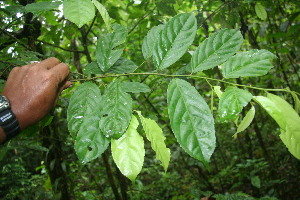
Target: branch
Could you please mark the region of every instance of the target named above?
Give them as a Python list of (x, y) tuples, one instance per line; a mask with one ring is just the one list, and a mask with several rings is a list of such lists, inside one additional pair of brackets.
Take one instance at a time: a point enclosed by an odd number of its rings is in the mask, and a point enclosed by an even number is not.
[(58, 48), (65, 51), (71, 52), (84, 53), (84, 51), (73, 50), (64, 48), (50, 43), (37, 39), (36, 41), (43, 43), (47, 45), (52, 46), (56, 48)]
[(82, 81), (94, 80), (103, 78), (112, 77), (117, 77), (136, 76), (148, 76), (150, 75), (168, 77), (172, 78), (181, 77), (195, 79), (201, 79), (215, 81), (231, 85), (239, 87), (249, 88), (257, 90), (261, 90), (266, 92), (270, 91), (277, 92), (285, 92), (292, 93), (296, 94), (300, 96), (300, 93), (286, 89), (273, 89), (263, 88), (246, 85), (234, 83), (218, 79), (207, 77), (195, 75), (189, 74), (191, 75), (177, 75), (158, 73), (128, 73), (124, 74), (106, 74), (94, 77), (83, 79), (75, 79), (71, 80), (71, 82)]

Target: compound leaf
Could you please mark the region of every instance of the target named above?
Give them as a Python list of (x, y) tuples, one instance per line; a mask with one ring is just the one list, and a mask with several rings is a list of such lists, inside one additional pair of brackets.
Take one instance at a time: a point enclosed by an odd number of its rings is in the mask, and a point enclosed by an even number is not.
[(233, 29), (225, 29), (214, 33), (208, 38), (204, 40), (194, 53), (192, 57), (190, 69), (191, 72), (196, 72), (201, 71), (212, 68), (223, 63), (240, 49), (240, 47), (243, 42), (243, 37), (239, 30)]
[(132, 115), (131, 121), (129, 126), (126, 132), (117, 140), (112, 139), (111, 144), (112, 155), (115, 162), (118, 167), (122, 173), (132, 181), (136, 180), (136, 177), (140, 172), (142, 168), (145, 154), (144, 143), (143, 139), (136, 130), (139, 124), (139, 123), (136, 117)]
[(131, 96), (124, 91), (121, 85), (122, 83), (115, 81), (110, 84), (105, 90), (105, 93), (102, 99), (103, 106), (102, 113), (102, 117), (100, 121), (100, 127), (103, 133), (106, 137), (110, 137), (114, 139), (121, 137), (126, 130), (129, 124), (131, 118), (132, 108), (132, 101)]
[(119, 49), (113, 49), (117, 46), (123, 43), (127, 35), (127, 29), (123, 26), (119, 24), (113, 24), (111, 28), (115, 31), (113, 33), (109, 33), (98, 38), (96, 50), (96, 56), (97, 62), (100, 68), (103, 72), (105, 72), (114, 65), (116, 61), (120, 58), (123, 52), (123, 48)]
[(227, 61), (222, 68), (222, 73), (225, 78), (236, 78), (240, 77), (261, 76), (267, 74), (267, 73), (273, 66), (270, 60), (276, 58), (276, 56), (272, 53), (266, 50), (258, 50), (254, 49), (249, 51), (241, 53), (240, 53), (228, 59)]
[(182, 57), (192, 43), (194, 39), (196, 33), (197, 25), (196, 19), (193, 13), (184, 13), (177, 15), (170, 20), (163, 28), (159, 33), (159, 40), (155, 43), (154, 48), (153, 55), (153, 59), (156, 69), (163, 69), (168, 67), (174, 63), (180, 58)]
[(86, 83), (81, 84), (75, 91), (73, 95), (71, 96), (68, 108), (67, 114), (68, 128), (73, 138), (75, 138), (77, 133), (79, 130), (85, 118), (86, 118), (90, 117), (90, 113), (96, 110), (96, 111), (100, 112), (101, 110), (101, 94), (99, 89), (98, 86), (93, 83), (89, 82), (84, 82)]
[(85, 24), (92, 20), (95, 15), (95, 7), (91, 0), (64, 0), (63, 5), (63, 12), (65, 17), (72, 22), (76, 24), (79, 28), (83, 26)]
[(147, 138), (151, 143), (152, 150), (153, 149), (156, 153), (156, 158), (161, 161), (165, 171), (166, 173), (170, 160), (170, 149), (166, 147), (165, 141), (164, 143), (165, 138), (163, 134), (162, 130), (155, 121), (151, 119), (145, 118), (142, 116), (140, 111), (139, 111), (137, 112), (139, 116), (144, 130)]
[(164, 27), (164, 25), (159, 25), (150, 29), (150, 30), (147, 34), (143, 41), (142, 48), (142, 52), (145, 59), (146, 59), (152, 56), (153, 54), (153, 50), (155, 45), (158, 40), (159, 36), (159, 34)]
[(173, 79), (170, 83), (168, 87), (167, 95), (168, 107), (168, 111), (171, 123), (171, 126), (177, 140), (184, 150), (191, 156), (199, 160), (204, 163), (208, 162), (215, 148), (216, 139), (215, 137), (214, 120), (209, 108), (207, 104), (195, 88), (185, 81), (180, 79)]
[(252, 98), (252, 94), (247, 91), (238, 88), (232, 87), (228, 87), (225, 91), (220, 98), (218, 113), (221, 121), (229, 120), (233, 120), (236, 119), (237, 115), (242, 111), (243, 107), (244, 107), (249, 103)]
[(79, 159), (83, 164), (95, 159), (101, 155), (107, 148), (110, 140), (104, 136), (100, 129), (99, 124), (100, 118), (99, 113), (101, 112), (97, 111), (93, 113), (91, 113), (86, 117), (84, 118), (83, 122), (80, 127), (79, 131), (77, 135), (76, 140), (74, 147), (77, 155)]

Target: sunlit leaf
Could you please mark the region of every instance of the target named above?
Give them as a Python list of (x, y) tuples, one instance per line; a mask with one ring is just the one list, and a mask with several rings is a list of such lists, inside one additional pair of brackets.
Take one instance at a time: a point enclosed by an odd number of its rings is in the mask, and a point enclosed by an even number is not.
[(63, 5), (63, 13), (66, 19), (67, 19), (76, 24), (79, 28), (83, 26), (85, 24), (92, 20), (95, 15), (95, 7), (91, 0), (64, 0)]
[(290, 104), (283, 99), (275, 95), (268, 93), (267, 97), (259, 96), (253, 97), (268, 113), (277, 123), (281, 129), (280, 137), (283, 142), (286, 146), (292, 155), (299, 159), (300, 159), (300, 118), (296, 111), (292, 107)]
[(107, 148), (110, 140), (104, 136), (100, 129), (99, 124), (100, 119), (99, 114), (99, 112), (93, 112), (95, 113), (90, 113), (84, 118), (83, 122), (80, 127), (79, 131), (77, 135), (76, 140), (74, 147), (77, 155), (80, 161), (84, 164), (99, 157)]
[(114, 48), (123, 43), (127, 35), (127, 30), (124, 26), (117, 24), (113, 24), (111, 28), (115, 31), (113, 33), (109, 33), (105, 35), (100, 36), (97, 41), (96, 54), (96, 56), (97, 62), (101, 70), (104, 72), (106, 71), (114, 65), (116, 61), (120, 58), (123, 52), (123, 48), (118, 49), (114, 49)]
[(194, 39), (196, 33), (197, 25), (196, 19), (193, 13), (182, 13), (172, 18), (163, 28), (159, 33), (159, 38), (154, 47), (153, 55), (153, 59), (156, 69), (163, 69), (168, 67), (174, 63), (180, 58), (182, 57), (192, 43)]
[(153, 27), (147, 34), (143, 41), (142, 48), (142, 52), (145, 59), (146, 59), (152, 56), (153, 54), (154, 46), (158, 40), (159, 38), (159, 34), (164, 27), (164, 25), (160, 25)]
[(226, 63), (222, 67), (222, 73), (225, 78), (234, 78), (243, 77), (260, 76), (265, 75), (273, 66), (274, 65), (269, 61), (277, 57), (272, 53), (266, 50), (256, 50), (254, 49), (246, 52), (240, 53), (228, 59)]
[(255, 114), (255, 108), (253, 105), (249, 111), (248, 111), (246, 115), (238, 126), (237, 129), (236, 133), (232, 136), (235, 137), (236, 137), (238, 133), (242, 132), (243, 131), (248, 128), (254, 118)]
[(208, 38), (204, 40), (194, 53), (192, 57), (190, 69), (191, 72), (196, 72), (201, 71), (212, 68), (223, 63), (240, 49), (240, 47), (243, 42), (243, 37), (239, 30), (233, 29), (225, 29), (214, 33)]
[(141, 170), (143, 165), (145, 153), (144, 144), (143, 138), (139, 134), (136, 130), (139, 124), (139, 123), (135, 116), (132, 115), (132, 118), (129, 126), (126, 132), (117, 140), (112, 139), (111, 144), (112, 155), (115, 162), (118, 167), (122, 173), (132, 181), (134, 181)]
[(249, 103), (252, 98), (252, 94), (248, 92), (248, 91), (233, 87), (228, 87), (222, 95), (220, 99), (218, 111), (219, 116), (221, 121), (223, 122), (226, 120), (232, 120), (236, 119), (237, 115), (242, 111), (243, 107), (244, 107)]
[(142, 116), (140, 111), (137, 112), (139, 116), (144, 130), (146, 134), (147, 139), (151, 142), (151, 146), (152, 148), (156, 153), (156, 158), (161, 161), (165, 171), (166, 173), (170, 160), (170, 149), (166, 147), (165, 140), (166, 139), (163, 134), (162, 130), (155, 121), (151, 119), (145, 118)]
[(142, 83), (136, 82), (123, 82), (121, 86), (122, 86), (123, 90), (123, 91), (133, 93), (150, 92), (151, 90), (147, 85)]
[(218, 98), (220, 98), (223, 92), (221, 91), (221, 87), (219, 86), (214, 86), (213, 88), (215, 93), (217, 94)]
[(92, 0), (92, 1), (98, 10), (100, 14), (101, 15), (104, 22), (106, 26), (108, 31), (112, 30), (111, 29), (110, 22), (110, 18), (108, 13), (106, 9), (101, 3), (96, 0)]
[(216, 138), (215, 139), (214, 119), (207, 104), (195, 88), (185, 81), (180, 79), (173, 79), (170, 83), (168, 87), (167, 95), (168, 105), (168, 111), (171, 123), (172, 129), (179, 143), (184, 150), (191, 156), (205, 163), (209, 162), (211, 156), (215, 148)]
[(68, 128), (73, 138), (75, 138), (78, 131), (79, 131), (80, 127), (82, 124), (84, 119), (89, 116), (90, 113), (96, 110), (96, 111), (100, 112), (101, 108), (101, 94), (99, 88), (94, 83), (88, 82), (84, 82), (86, 83), (81, 84), (75, 91), (73, 95), (71, 96), (68, 108), (67, 114)]
[(105, 90), (105, 94), (101, 100), (103, 104), (102, 117), (100, 121), (100, 127), (105, 136), (117, 139), (123, 135), (127, 128), (129, 124), (131, 118), (132, 108), (132, 101), (131, 96), (124, 91), (122, 86), (120, 82), (116, 81), (111, 83)]
[(266, 20), (267, 18), (267, 13), (265, 7), (259, 3), (256, 3), (255, 6), (255, 11), (258, 17), (262, 20)]

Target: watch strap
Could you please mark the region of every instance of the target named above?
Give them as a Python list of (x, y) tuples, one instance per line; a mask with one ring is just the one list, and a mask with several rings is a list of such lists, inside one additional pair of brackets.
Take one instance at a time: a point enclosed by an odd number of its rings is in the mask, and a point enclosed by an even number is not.
[(12, 109), (8, 109), (0, 113), (0, 127), (1, 125), (6, 135), (6, 140), (8, 140), (16, 136), (20, 131), (20, 129), (18, 121), (16, 117), (12, 111), (10, 110)]

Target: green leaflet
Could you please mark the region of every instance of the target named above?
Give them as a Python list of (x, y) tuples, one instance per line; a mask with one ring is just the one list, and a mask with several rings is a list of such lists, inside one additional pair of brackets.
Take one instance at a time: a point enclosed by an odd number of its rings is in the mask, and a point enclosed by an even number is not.
[(87, 75), (94, 74), (101, 74), (103, 73), (98, 66), (97, 62), (93, 61), (92, 62), (86, 65), (83, 69), (83, 73)]
[(102, 113), (102, 117), (100, 121), (100, 127), (102, 131), (106, 137), (110, 137), (114, 139), (121, 137), (126, 130), (129, 124), (131, 118), (132, 108), (132, 101), (131, 96), (124, 91), (120, 83), (117, 81), (112, 83), (105, 89), (105, 93), (102, 99), (103, 106)]
[(243, 42), (243, 37), (239, 30), (233, 29), (225, 29), (214, 33), (208, 38), (204, 40), (194, 53), (192, 57), (190, 69), (188, 69), (192, 72), (196, 72), (201, 71), (212, 68), (223, 63), (240, 49), (240, 47)]
[(183, 13), (177, 15), (170, 20), (159, 33), (159, 40), (155, 43), (154, 48), (153, 55), (153, 59), (156, 69), (160, 70), (168, 67), (174, 63), (180, 58), (182, 57), (192, 43), (194, 39), (196, 33), (197, 25), (196, 19), (193, 13)]
[(77, 133), (79, 130), (85, 118), (90, 117), (89, 114), (94, 111), (96, 111), (100, 112), (101, 108), (101, 94), (99, 88), (94, 83), (88, 82), (84, 82), (86, 83), (81, 84), (75, 91), (73, 95), (71, 96), (68, 108), (67, 114), (68, 128), (73, 138), (75, 138)]
[(248, 128), (254, 118), (255, 114), (255, 108), (253, 105), (249, 111), (248, 111), (246, 115), (238, 126), (237, 129), (236, 133), (232, 136), (235, 138), (237, 137), (237, 134), (243, 131), (247, 128)]
[(221, 91), (221, 87), (219, 86), (214, 86), (213, 88), (215, 93), (217, 94), (218, 98), (220, 98), (221, 97), (223, 92)]
[(101, 155), (107, 148), (110, 140), (104, 136), (100, 130), (99, 125), (100, 118), (99, 115), (99, 111), (95, 111), (95, 112), (89, 114), (85, 117), (77, 135), (76, 140), (74, 147), (77, 155), (79, 159), (83, 164), (95, 159)]
[(127, 29), (123, 26), (119, 24), (113, 24), (111, 28), (115, 31), (113, 33), (109, 33), (98, 38), (96, 50), (96, 56), (97, 62), (100, 68), (103, 72), (105, 72), (119, 59), (123, 52), (123, 48), (119, 49), (113, 49), (117, 46), (123, 43), (127, 35)]
[(143, 165), (145, 153), (144, 144), (143, 138), (139, 134), (136, 130), (139, 124), (139, 123), (136, 117), (132, 115), (132, 118), (129, 126), (126, 132), (117, 140), (112, 139), (111, 144), (111, 149), (113, 158), (116, 164), (122, 173), (124, 175), (132, 181), (134, 181), (141, 170)]
[(91, 1), (92, 0), (64, 0), (63, 5), (63, 12), (65, 17), (72, 22), (76, 24), (79, 28), (83, 26), (85, 24), (92, 20), (95, 15), (95, 7)]
[(170, 149), (166, 147), (165, 141), (164, 143), (165, 138), (163, 134), (162, 130), (155, 121), (147, 118), (145, 118), (142, 116), (140, 111), (137, 111), (137, 112), (139, 116), (144, 130), (146, 134), (147, 139), (151, 142), (151, 146), (152, 148), (156, 153), (156, 158), (161, 161), (165, 171), (166, 173), (170, 160)]
[(99, 12), (102, 17), (103, 20), (106, 26), (108, 31), (112, 30), (111, 29), (110, 22), (110, 18), (108, 13), (106, 9), (101, 3), (96, 0), (92, 0), (93, 4), (95, 5)]
[(300, 159), (300, 118), (296, 111), (292, 107), (290, 104), (283, 99), (275, 95), (268, 93), (267, 97), (257, 96), (253, 98), (268, 112), (268, 113), (278, 124), (280, 126), (281, 130), (280, 138), (286, 146), (292, 155), (299, 159)]
[(215, 148), (216, 138), (215, 139), (214, 119), (207, 104), (195, 88), (185, 81), (180, 79), (173, 79), (169, 84), (167, 93), (168, 109), (172, 129), (179, 143), (184, 150), (191, 156), (199, 160), (204, 163), (209, 162), (211, 156)]
[(236, 119), (237, 115), (242, 111), (243, 107), (244, 107), (249, 103), (252, 98), (252, 94), (247, 91), (238, 88), (232, 87), (228, 87), (222, 95), (220, 99), (218, 111), (219, 116), (221, 121), (223, 122), (226, 120), (232, 120)]
[(222, 73), (225, 78), (236, 78), (240, 77), (261, 76), (267, 74), (267, 73), (273, 66), (270, 60), (276, 58), (276, 56), (272, 53), (266, 50), (256, 50), (254, 49), (249, 51), (241, 53), (240, 53), (228, 59), (227, 61), (222, 68)]
[(132, 61), (125, 58), (120, 57), (117, 61), (107, 72), (108, 73), (122, 74), (123, 73), (131, 73), (135, 71), (136, 70), (138, 66)]
[(142, 52), (145, 59), (146, 59), (152, 56), (153, 54), (154, 46), (158, 40), (159, 38), (159, 34), (162, 30), (164, 27), (164, 25), (159, 25), (150, 29), (150, 30), (147, 34), (143, 41), (142, 48)]
[(57, 8), (60, 4), (61, 6), (62, 2), (37, 2), (39, 3), (35, 3), (27, 4), (25, 7), (25, 11), (27, 12), (31, 12), (35, 14), (39, 14), (45, 11), (47, 11)]
[(134, 93), (149, 92), (152, 90), (145, 84), (137, 82), (122, 82), (122, 85), (121, 85), (123, 89), (123, 91), (128, 92)]
[(255, 11), (258, 17), (262, 20), (266, 20), (267, 18), (267, 13), (265, 7), (260, 4), (261, 3), (256, 3), (255, 6)]

